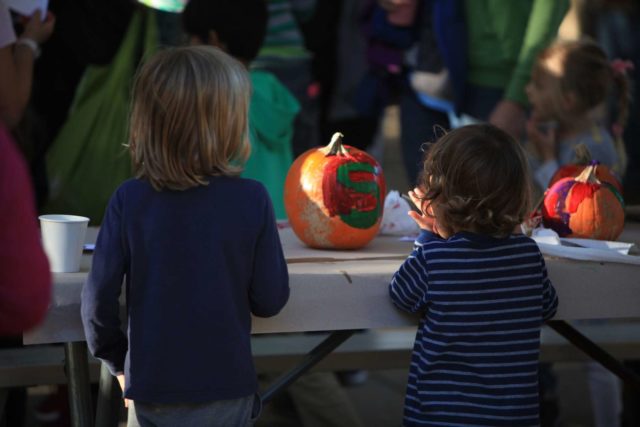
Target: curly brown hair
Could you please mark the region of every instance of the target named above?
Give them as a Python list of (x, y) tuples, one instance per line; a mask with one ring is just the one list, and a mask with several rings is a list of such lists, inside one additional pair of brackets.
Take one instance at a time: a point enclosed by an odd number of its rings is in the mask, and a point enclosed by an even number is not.
[(440, 227), (453, 234), (462, 230), (497, 237), (505, 237), (512, 233), (516, 226), (523, 222), (530, 209), (530, 188), (528, 164), (524, 151), (510, 135), (494, 126), (486, 124), (465, 126), (447, 133), (430, 146), (426, 154), (420, 184), (425, 191), (423, 206), (432, 204)]

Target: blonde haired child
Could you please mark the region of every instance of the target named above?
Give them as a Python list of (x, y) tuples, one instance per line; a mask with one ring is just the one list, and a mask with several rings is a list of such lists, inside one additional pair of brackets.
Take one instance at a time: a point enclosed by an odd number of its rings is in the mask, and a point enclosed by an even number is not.
[[(579, 144), (584, 144), (588, 149), (592, 158), (609, 167), (622, 179), (627, 165), (627, 157), (622, 136), (628, 115), (630, 96), (630, 83), (626, 71), (634, 66), (628, 61), (616, 60), (610, 61), (602, 48), (594, 42), (587, 40), (572, 41), (558, 41), (541, 52), (534, 67), (531, 80), (526, 89), (532, 108), (532, 116), (527, 127), (528, 139), (538, 151), (542, 162), (534, 171), (534, 177), (540, 189), (545, 190), (558, 167), (574, 162), (574, 148)], [(593, 412), (594, 425), (612, 427), (620, 425), (621, 401), (621, 387), (618, 379), (595, 362), (588, 362), (586, 368)], [(612, 91), (617, 95), (617, 115), (610, 130), (604, 124), (603, 110)]]
[[(130, 136), (130, 148), (137, 177), (123, 183), (112, 196), (97, 240), (92, 268), (82, 292), (82, 316), (89, 349), (122, 381), (125, 397), (133, 401), (129, 408), (129, 426), (220, 425), (249, 426), (259, 402), (255, 397), (257, 382), (250, 347), (251, 314), (264, 317), (275, 315), (285, 304), (289, 296), (288, 275), (269, 197), (261, 183), (237, 177), (248, 154), (247, 123), (250, 83), (243, 65), (216, 48), (200, 46), (166, 50), (152, 57), (140, 69), (134, 86)], [(119, 298), (124, 278), (128, 320), (123, 333), (119, 316)]]
[[(586, 40), (573, 41), (558, 41), (541, 52), (534, 67), (531, 80), (525, 88), (533, 111), (527, 126), (528, 138), (538, 152), (542, 163), (534, 171), (535, 182), (544, 190), (558, 167), (575, 161), (574, 147), (583, 143), (589, 150), (594, 159), (611, 168), (620, 176), (624, 175), (627, 159), (621, 135), (627, 119), (630, 92), (626, 69), (632, 65), (622, 61), (609, 61), (605, 53), (596, 43)], [(604, 105), (615, 85), (618, 97), (617, 118), (612, 127), (614, 135), (603, 125), (603, 118), (598, 116), (598, 108)]]
[(420, 185), (409, 194), (421, 211), (408, 213), (422, 229), (411, 254), (395, 274), (389, 287), (391, 300), (401, 309), (421, 316), (413, 350), (405, 402), (403, 426), (539, 426), (538, 379), (538, 361), (541, 324), (555, 314), (558, 300), (547, 274), (544, 260), (534, 240), (513, 231), (529, 213), (529, 178), (526, 156), (516, 141), (505, 132), (491, 125), (471, 125), (454, 130), (440, 138), (427, 152)]

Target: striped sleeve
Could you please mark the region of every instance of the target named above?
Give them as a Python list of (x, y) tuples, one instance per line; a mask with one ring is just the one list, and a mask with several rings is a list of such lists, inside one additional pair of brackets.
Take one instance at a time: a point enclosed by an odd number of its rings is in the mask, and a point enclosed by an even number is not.
[(558, 305), (558, 298), (555, 290), (549, 278), (548, 277), (546, 265), (544, 259), (541, 254), (540, 257), (542, 268), (543, 299), (543, 320), (546, 321), (551, 319), (556, 313)]
[(428, 275), (425, 267), (426, 261), (422, 249), (423, 245), (427, 244), (431, 240), (439, 238), (436, 235), (428, 231), (423, 230), (414, 243), (414, 249), (410, 256), (406, 259), (399, 269), (394, 275), (389, 288), (390, 296), (394, 304), (403, 310), (413, 313), (423, 310), (428, 302)]

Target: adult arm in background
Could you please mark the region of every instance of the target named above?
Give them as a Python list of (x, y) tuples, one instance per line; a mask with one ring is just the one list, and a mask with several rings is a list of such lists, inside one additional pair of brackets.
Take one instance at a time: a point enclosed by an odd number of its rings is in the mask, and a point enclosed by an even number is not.
[[(13, 128), (20, 120), (30, 98), (33, 75), (33, 67), (35, 59), (35, 52), (27, 44), (15, 43), (15, 34), (9, 40), (0, 40), (0, 70), (1, 74), (0, 83), (0, 118), (9, 128)], [(39, 45), (45, 41), (51, 36), (55, 23), (55, 18), (49, 13), (43, 23), (39, 9), (28, 21), (19, 39), (27, 39)], [(0, 0), (0, 25), (6, 28), (11, 28), (12, 24), (8, 9)]]
[(0, 122), (0, 335), (16, 335), (37, 325), (43, 318), (47, 310), (51, 295), (51, 277), (48, 261), (41, 245), (40, 233), (37, 224), (33, 193), (30, 180), (25, 163), (15, 146), (4, 126)]
[(528, 103), (524, 89), (529, 80), (534, 62), (538, 53), (544, 48), (556, 37), (559, 26), (566, 13), (568, 6), (567, 0), (534, 0), (531, 9), (527, 26), (516, 64), (504, 93), (504, 97), (495, 107), (489, 117), (490, 123), (495, 125), (510, 133), (514, 138), (519, 138), (524, 130), (526, 119), (526, 107)]

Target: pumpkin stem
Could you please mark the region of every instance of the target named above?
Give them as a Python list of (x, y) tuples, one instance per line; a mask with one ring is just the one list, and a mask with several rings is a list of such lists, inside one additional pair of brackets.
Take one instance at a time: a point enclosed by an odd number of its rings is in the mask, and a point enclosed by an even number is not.
[(575, 181), (583, 183), (594, 183), (601, 184), (600, 180), (596, 177), (596, 173), (599, 162), (597, 161), (591, 161), (588, 166), (584, 168), (582, 172), (575, 178)]
[(576, 163), (582, 165), (587, 165), (592, 161), (592, 157), (590, 151), (584, 143), (579, 143), (581, 144), (576, 145), (574, 149), (575, 155)]
[(346, 155), (348, 154), (347, 150), (343, 147), (342, 140), (344, 136), (341, 132), (337, 132), (332, 135), (331, 141), (323, 150), (325, 156)]

